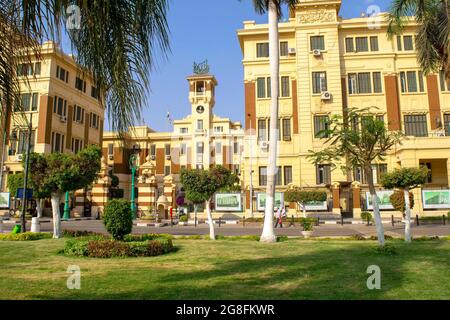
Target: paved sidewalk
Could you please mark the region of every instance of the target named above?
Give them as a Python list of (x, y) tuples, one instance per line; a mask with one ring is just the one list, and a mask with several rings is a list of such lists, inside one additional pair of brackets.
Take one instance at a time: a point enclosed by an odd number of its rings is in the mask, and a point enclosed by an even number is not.
[[(371, 236), (377, 234), (374, 226), (344, 224), (343, 226), (339, 225), (322, 225), (315, 227), (313, 236), (318, 237), (342, 237), (354, 235)], [(209, 234), (209, 225), (201, 224), (196, 227), (192, 226), (168, 226), (156, 228), (154, 227), (134, 227), (132, 232), (136, 234), (151, 233), (167, 233), (175, 235), (205, 235)], [(262, 231), (262, 224), (258, 223), (246, 223), (244, 228), (242, 224), (234, 225), (222, 225), (219, 229), (218, 225), (215, 226), (216, 234), (227, 236), (256, 235), (260, 235)], [(88, 221), (62, 221), (62, 229), (85, 231), (90, 231), (102, 233), (106, 233), (102, 221), (96, 220)], [(413, 236), (417, 237), (424, 236), (450, 236), (450, 225), (434, 224), (430, 225), (412, 226)], [(274, 229), (277, 235), (294, 236), (301, 236), (301, 229), (298, 223), (293, 227), (288, 227), (289, 223), (283, 228)], [(386, 235), (397, 237), (402, 237), (404, 234), (404, 226), (400, 224), (393, 227), (389, 224), (384, 225)], [(53, 230), (52, 222), (42, 222), (40, 231), (49, 232)], [(13, 224), (3, 224), (4, 231), (8, 231), (13, 228)], [(27, 230), (30, 230), (30, 224), (27, 224)]]

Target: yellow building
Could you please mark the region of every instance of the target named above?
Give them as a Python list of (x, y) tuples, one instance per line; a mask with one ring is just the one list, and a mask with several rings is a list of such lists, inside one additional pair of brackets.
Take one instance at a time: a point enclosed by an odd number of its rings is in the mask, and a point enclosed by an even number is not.
[[(39, 153), (61, 152), (70, 153), (76, 153), (85, 146), (94, 144), (101, 146), (102, 142), (104, 117), (104, 109), (98, 99), (99, 95), (98, 91), (94, 86), (91, 78), (88, 73), (81, 70), (72, 57), (65, 54), (52, 42), (47, 42), (42, 45), (39, 61), (35, 57), (19, 65), (17, 72), (19, 77), (23, 77), (21, 84), (21, 96), (23, 113), (13, 113), (11, 121), (7, 126), (8, 138), (9, 142), (4, 150), (3, 183), (2, 190), (6, 189), (8, 176), (24, 170), (21, 163), (27, 146), (27, 126), (31, 116), (32, 126), (31, 151)], [(82, 210), (85, 195), (74, 205)]]
[(167, 208), (176, 208), (176, 198), (181, 192), (179, 173), (182, 168), (208, 168), (212, 165), (222, 165), (239, 174), (243, 147), (243, 138), (244, 134), (241, 123), (225, 118), (221, 118), (214, 114), (215, 96), (215, 91), (218, 84), (214, 76), (206, 73), (200, 73), (187, 77), (189, 88), (189, 101), (191, 105), (190, 115), (182, 119), (173, 121), (173, 132), (156, 132), (146, 126), (132, 127), (122, 138), (113, 132), (105, 132), (103, 139), (103, 153), (112, 174), (119, 178), (119, 188), (124, 190), (124, 197), (130, 199), (131, 182), (130, 159), (131, 154), (138, 154), (138, 161), (139, 169), (137, 177), (136, 192), (137, 203), (140, 210), (145, 213), (158, 210), (160, 217), (167, 217)]
[[(421, 190), (415, 190), (416, 205), (413, 213), (434, 215), (442, 214), (448, 211), (450, 170), (450, 88), (446, 86), (442, 74), (423, 75), (417, 62), (414, 41), (416, 29), (415, 22), (411, 19), (401, 36), (388, 39), (385, 15), (347, 19), (339, 17), (341, 0), (304, 0), (291, 12), (289, 20), (279, 24), (280, 42), (280, 68), (279, 155), (277, 163), (280, 169), (277, 191), (282, 192), (293, 185), (308, 188), (325, 188), (329, 189), (330, 201), (323, 211), (353, 214), (358, 218), (360, 212), (366, 208), (365, 198), (367, 189), (363, 172), (356, 170), (348, 175), (339, 170), (332, 170), (328, 164), (314, 166), (306, 157), (309, 150), (321, 150), (324, 146), (324, 140), (319, 138), (317, 133), (325, 128), (328, 119), (334, 115), (343, 115), (344, 108), (358, 108), (377, 107), (379, 114), (391, 130), (402, 130), (408, 138), (402, 144), (395, 147), (384, 163), (373, 164), (377, 185), (381, 174), (397, 167), (411, 167), (426, 166), (432, 170), (427, 183), (422, 189), (430, 191), (427, 206), (423, 207)], [(246, 208), (249, 209), (250, 145), (254, 146), (253, 140), (258, 140), (258, 146), (253, 149), (253, 186), (256, 192), (265, 190), (267, 158), (265, 151), (268, 138), (270, 95), (270, 73), (268, 51), (268, 25), (245, 20), (243, 29), (237, 31), (243, 55), (245, 98), (246, 130), (255, 130), (255, 135), (246, 139), (244, 163), (242, 167), (242, 176), (247, 194)], [(384, 215), (397, 214), (386, 209)], [(290, 210), (295, 209), (295, 205), (290, 203)]]

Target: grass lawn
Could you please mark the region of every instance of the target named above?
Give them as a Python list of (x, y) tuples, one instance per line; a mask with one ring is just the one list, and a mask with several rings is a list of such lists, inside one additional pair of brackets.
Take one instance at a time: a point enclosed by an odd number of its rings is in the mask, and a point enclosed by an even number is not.
[[(21, 242), (0, 241), (0, 266), (2, 270), (0, 281), (0, 299), (224, 299), (450, 299), (450, 240), (418, 241), (409, 246), (399, 241), (392, 241), (398, 251), (397, 255), (391, 256), (376, 253), (373, 249), (376, 245), (375, 241), (309, 240), (294, 239), (274, 244), (267, 244), (246, 240), (221, 240), (214, 242), (206, 240), (173, 240), (178, 251), (162, 256), (149, 258), (99, 259), (66, 257), (56, 253), (64, 244), (64, 239)], [(367, 277), (366, 270), (369, 265), (378, 265), (382, 270), (381, 290), (368, 290), (366, 286)], [(67, 275), (66, 270), (69, 265), (78, 265), (81, 269), (81, 290), (70, 290), (66, 288)]]

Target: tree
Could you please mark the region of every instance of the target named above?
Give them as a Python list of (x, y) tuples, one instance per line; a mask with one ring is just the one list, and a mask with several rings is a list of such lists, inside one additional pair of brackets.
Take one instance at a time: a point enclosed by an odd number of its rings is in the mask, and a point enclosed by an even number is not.
[[(168, 24), (166, 18), (169, 0), (139, 0), (121, 1), (99, 0), (93, 1), (73, 0), (9, 0), (1, 2), (0, 11), (0, 95), (8, 100), (7, 107), (4, 111), (8, 116), (12, 111), (12, 103), (20, 94), (20, 84), (16, 72), (18, 65), (40, 55), (40, 44), (47, 40), (53, 40), (61, 44), (61, 31), (66, 33), (77, 61), (83, 69), (92, 73), (96, 88), (100, 90), (99, 100), (106, 108), (111, 120), (113, 130), (123, 132), (140, 116), (141, 107), (146, 104), (146, 90), (149, 84), (149, 72), (154, 64), (155, 52), (166, 54), (169, 50)], [(23, 55), (18, 59), (13, 59), (19, 49), (23, 49)]]
[(332, 167), (336, 167), (336, 162), (341, 163), (341, 169), (347, 172), (355, 168), (362, 168), (365, 173), (373, 205), (375, 222), (377, 230), (378, 240), (380, 246), (384, 246), (384, 232), (379, 207), (379, 201), (376, 191), (373, 177), (372, 164), (378, 161), (383, 161), (389, 150), (395, 145), (401, 143), (400, 139), (403, 135), (399, 132), (388, 131), (383, 121), (377, 119), (375, 114), (366, 108), (361, 110), (351, 109), (346, 110), (343, 116), (334, 116), (329, 120), (328, 128), (320, 132), (321, 136), (328, 137), (323, 150), (315, 152), (310, 150), (308, 157), (315, 165), (329, 163)]
[(388, 18), (388, 34), (391, 38), (395, 35), (401, 34), (407, 24), (409, 18), (413, 15), (417, 25), (417, 35), (415, 39), (416, 48), (418, 53), (418, 61), (425, 74), (433, 72), (438, 72), (443, 69), (448, 83), (450, 79), (449, 50), (450, 21), (448, 0), (394, 0)]
[(296, 5), (301, 1), (297, 0), (253, 0), (254, 7), (257, 13), (262, 14), (268, 13), (269, 35), (269, 53), (271, 81), (271, 90), (270, 121), (269, 152), (267, 171), (267, 183), (265, 209), (265, 217), (263, 231), (260, 240), (262, 242), (276, 242), (276, 237), (274, 231), (273, 224), (275, 185), (275, 180), (277, 172), (277, 167), (276, 163), (277, 157), (277, 151), (279, 129), (277, 128), (279, 103), (279, 45), (278, 22), (282, 15), (282, 5), (288, 5), (291, 10), (294, 10)]
[(194, 209), (197, 214), (197, 206), (201, 203), (205, 203), (209, 223), (210, 233), (210, 238), (215, 241), (215, 234), (211, 211), (211, 202), (212, 198), (216, 192), (224, 190), (233, 186), (238, 183), (239, 179), (233, 172), (222, 166), (216, 166), (208, 170), (182, 170), (180, 175), (182, 184), (185, 191), (185, 198), (194, 203)]
[[(405, 217), (406, 208), (405, 199), (403, 191), (399, 190), (397, 190), (389, 197), (391, 203), (395, 210), (400, 211)], [(410, 209), (413, 209), (415, 204), (414, 196), (412, 192), (410, 192), (409, 195), (409, 199)]]
[(30, 178), (33, 185), (39, 186), (39, 190), (51, 194), (54, 230), (54, 238), (59, 238), (61, 235), (61, 219), (59, 206), (61, 197), (65, 192), (82, 189), (89, 186), (96, 179), (101, 167), (100, 161), (101, 155), (101, 149), (97, 146), (89, 146), (75, 155), (59, 153), (43, 154), (34, 154), (30, 159)]
[(306, 219), (306, 204), (312, 202), (322, 202), (327, 200), (327, 193), (323, 191), (307, 190), (303, 190), (299, 187), (295, 187), (294, 189), (287, 190), (284, 195), (285, 201), (290, 202), (294, 202), (298, 204), (298, 206), (302, 208), (303, 212), (303, 215)]
[(411, 212), (410, 199), (409, 195), (411, 190), (418, 187), (426, 182), (428, 176), (429, 170), (426, 168), (400, 168), (402, 169), (397, 169), (390, 173), (385, 174), (382, 178), (382, 183), (383, 187), (390, 189), (396, 188), (402, 190), (404, 194), (405, 210), (405, 242), (411, 242)]

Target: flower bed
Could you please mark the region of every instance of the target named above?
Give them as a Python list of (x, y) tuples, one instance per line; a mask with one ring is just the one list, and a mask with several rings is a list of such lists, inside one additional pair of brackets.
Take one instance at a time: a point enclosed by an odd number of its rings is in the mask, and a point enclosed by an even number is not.
[(11, 234), (13, 233), (4, 234), (0, 234), (0, 241), (32, 241), (44, 239), (48, 239), (52, 238), (52, 234), (48, 233), (38, 233), (24, 232), (26, 233)]

